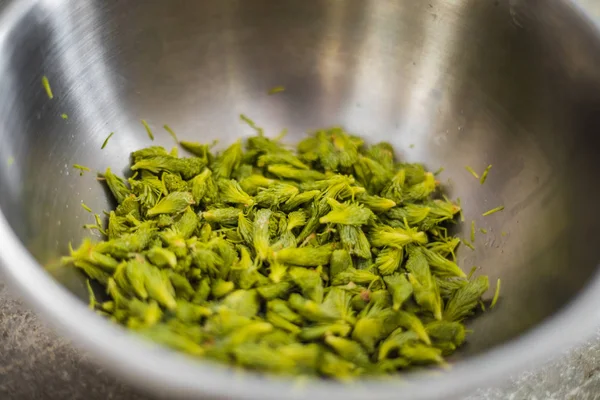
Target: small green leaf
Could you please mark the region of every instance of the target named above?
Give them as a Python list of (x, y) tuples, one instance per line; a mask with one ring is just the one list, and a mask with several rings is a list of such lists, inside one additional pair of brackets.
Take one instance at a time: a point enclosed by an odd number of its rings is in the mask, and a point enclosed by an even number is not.
[(487, 276), (481, 276), (469, 282), (464, 286), (456, 291), (447, 303), (443, 313), (443, 319), (447, 321), (461, 321), (465, 318), (471, 315), (474, 310), (477, 306), (482, 296), (489, 289), (489, 281)]
[(274, 256), (277, 261), (284, 263), (301, 266), (315, 266), (328, 265), (334, 248), (332, 245), (323, 245), (325, 246), (313, 247), (291, 248), (283, 249), (275, 253)]
[(188, 192), (173, 192), (168, 195), (157, 203), (154, 207), (148, 210), (148, 215), (153, 216), (161, 214), (177, 214), (181, 213), (187, 209), (190, 205), (194, 204), (194, 202), (192, 194)]

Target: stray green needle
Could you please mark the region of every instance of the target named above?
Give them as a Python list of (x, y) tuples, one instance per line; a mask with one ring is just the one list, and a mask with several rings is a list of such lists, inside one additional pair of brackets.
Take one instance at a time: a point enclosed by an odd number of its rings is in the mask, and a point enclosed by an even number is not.
[(462, 208), (461, 202), (461, 198), (457, 198), (457, 203), (459, 207), (459, 211), (460, 221), (462, 222), (466, 221), (465, 220)]
[(152, 141), (154, 140), (154, 136), (152, 131), (149, 125), (146, 120), (142, 119), (141, 122), (144, 126), (147, 132), (148, 136)]
[(473, 266), (470, 271), (468, 275), (467, 274), (467, 279), (470, 280), (474, 274), (479, 268), (480, 267), (474, 266)]
[(263, 129), (257, 126), (255, 122), (244, 114), (240, 114), (240, 119), (252, 128), (260, 135), (264, 134), (263, 133)]
[(164, 127), (164, 128), (171, 136), (178, 144), (179, 142), (179, 141), (177, 137), (175, 132), (174, 132), (170, 126), (165, 124)]
[(482, 216), (488, 216), (493, 214), (499, 212), (503, 211), (505, 207), (504, 206), (500, 206), (490, 210), (483, 213)]
[(101, 149), (104, 149), (107, 145), (109, 140), (114, 134), (114, 132), (111, 132), (108, 136), (104, 141), (101, 147)]
[(270, 95), (273, 95), (285, 91), (285, 87), (281, 86), (276, 86), (272, 88), (268, 91), (269, 96)]
[(476, 179), (480, 179), (479, 175), (475, 172), (473, 168), (469, 166), (466, 166), (465, 169), (473, 175)]
[(42, 78), (42, 84), (46, 92), (49, 99), (53, 99), (54, 96), (48, 79), (45, 75)]
[(491, 303), (490, 305), (490, 309), (494, 308), (499, 298), (500, 291), (501, 285), (501, 281), (502, 280), (498, 279), (497, 282), (496, 290)]
[(475, 251), (475, 247), (470, 242), (466, 240), (463, 240), (462, 243), (473, 251)]
[(483, 185), (485, 182), (487, 178), (488, 174), (492, 167), (492, 165), (488, 165), (488, 166), (484, 171), (481, 177), (480, 182)]
[(77, 164), (73, 164), (72, 168), (79, 170), (80, 172), (80, 176), (83, 176), (84, 172), (89, 172), (91, 171), (90, 168)]

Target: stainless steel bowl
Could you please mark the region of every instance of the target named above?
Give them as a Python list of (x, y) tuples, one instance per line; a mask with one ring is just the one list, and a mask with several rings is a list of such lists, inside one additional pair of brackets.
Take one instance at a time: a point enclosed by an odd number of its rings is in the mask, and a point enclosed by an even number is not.
[[(445, 399), (477, 386), (487, 385), (584, 336), (599, 324), (600, 279), (596, 274), (600, 242), (599, 173), (600, 125), (600, 10), (593, 0), (496, 0), (283, 0), (170, 0), (97, 1), (93, 0), (6, 0), (0, 11), (0, 258), (7, 277), (43, 316), (94, 354), (101, 365), (140, 385), (165, 396), (265, 399), (300, 398), (369, 399)], [(439, 374), (419, 373), (395, 381), (358, 383), (351, 386), (313, 380), (300, 387), (289, 381), (237, 373), (151, 346), (88, 311), (82, 277), (74, 271), (52, 268), (71, 242), (79, 242), (87, 233), (80, 227), (91, 218), (79, 205), (83, 201), (95, 210), (108, 209), (106, 193), (90, 172), (81, 177), (70, 165), (78, 162), (96, 170), (126, 168), (130, 151), (151, 144), (139, 120), (145, 117), (155, 129), (158, 144), (172, 145), (169, 135), (157, 132), (167, 122), (185, 139), (227, 141), (250, 132), (237, 120), (240, 113), (248, 114), (272, 133), (288, 127), (293, 140), (309, 129), (338, 124), (373, 141), (391, 141), (404, 159), (425, 162), (431, 169), (446, 168), (441, 176), (454, 197), (461, 196), (467, 219), (489, 231), (477, 236), (476, 251), (461, 250), (462, 267), (478, 266), (492, 278), (503, 277), (503, 291), (499, 306), (472, 323), (473, 333), (450, 371)], [(493, 163), (488, 181), (482, 186), (464, 169), (467, 164), (480, 170)], [(40, 83), (43, 74), (49, 78), (55, 97), (49, 100)], [(482, 211), (504, 204), (506, 211), (482, 218)], [(266, 90), (280, 84), (286, 92), (269, 97)], [(104, 151), (99, 148), (110, 131), (116, 132)]]

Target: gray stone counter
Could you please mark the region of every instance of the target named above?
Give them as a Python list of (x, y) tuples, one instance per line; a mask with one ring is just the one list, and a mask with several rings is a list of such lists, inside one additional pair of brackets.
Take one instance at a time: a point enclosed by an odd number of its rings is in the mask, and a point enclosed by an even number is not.
[(88, 400), (123, 399), (139, 400), (147, 398), (128, 386), (117, 381), (92, 362), (87, 355), (76, 349), (65, 340), (59, 337), (49, 328), (42, 323), (30, 309), (9, 292), (0, 277), (0, 400), (25, 400), (36, 399), (67, 400), (84, 399)]

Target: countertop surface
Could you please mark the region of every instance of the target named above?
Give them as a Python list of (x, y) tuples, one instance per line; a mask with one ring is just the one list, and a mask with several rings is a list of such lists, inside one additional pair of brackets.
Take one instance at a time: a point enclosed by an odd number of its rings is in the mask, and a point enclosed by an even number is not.
[[(100, 400), (113, 399), (117, 400), (126, 399), (130, 400), (152, 399), (148, 395), (120, 381), (96, 365), (91, 357), (73, 346), (66, 340), (58, 336), (37, 317), (33, 311), (17, 298), (0, 278), (0, 399), (7, 400), (49, 399), (53, 400), (74, 399)], [(600, 331), (592, 339), (551, 360), (538, 369), (510, 377), (499, 387), (483, 388), (468, 396), (467, 400), (483, 399), (488, 400), (504, 399), (515, 400), (525, 399), (538, 400), (583, 400), (600, 399)]]

